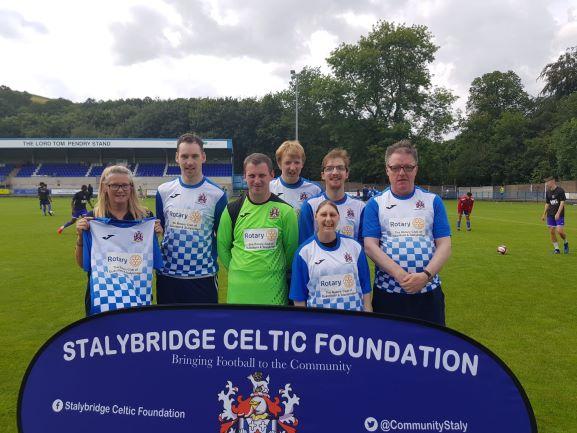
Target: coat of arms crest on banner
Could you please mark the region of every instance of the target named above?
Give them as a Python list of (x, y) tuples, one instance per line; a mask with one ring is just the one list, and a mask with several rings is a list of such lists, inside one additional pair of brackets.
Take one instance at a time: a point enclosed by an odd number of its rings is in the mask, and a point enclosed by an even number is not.
[(298, 421), (294, 414), (294, 407), (299, 404), (300, 399), (292, 390), (290, 383), (285, 384), (283, 388), (279, 390), (278, 395), (271, 396), (269, 389), (270, 377), (264, 378), (263, 372), (256, 372), (247, 377), (252, 385), (252, 391), (246, 400), (241, 393), (235, 397), (239, 390), (231, 381), (227, 381), (226, 387), (218, 395), (218, 399), (224, 405), (218, 418), (220, 423), (220, 433), (297, 433)]

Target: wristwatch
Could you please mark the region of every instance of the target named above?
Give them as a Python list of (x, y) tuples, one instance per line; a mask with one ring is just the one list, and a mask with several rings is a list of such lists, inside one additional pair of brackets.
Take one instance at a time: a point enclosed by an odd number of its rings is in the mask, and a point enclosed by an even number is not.
[(422, 272), (426, 274), (428, 278), (428, 282), (431, 282), (433, 280), (434, 276), (434, 275), (431, 274), (427, 269), (423, 269), (423, 271)]

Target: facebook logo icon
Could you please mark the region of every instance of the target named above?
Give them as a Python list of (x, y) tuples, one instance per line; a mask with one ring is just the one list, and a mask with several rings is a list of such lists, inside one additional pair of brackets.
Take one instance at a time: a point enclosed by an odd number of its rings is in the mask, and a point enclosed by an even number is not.
[(58, 399), (56, 399), (52, 404), (52, 408), (54, 412), (59, 412), (63, 409), (64, 405), (62, 400)]

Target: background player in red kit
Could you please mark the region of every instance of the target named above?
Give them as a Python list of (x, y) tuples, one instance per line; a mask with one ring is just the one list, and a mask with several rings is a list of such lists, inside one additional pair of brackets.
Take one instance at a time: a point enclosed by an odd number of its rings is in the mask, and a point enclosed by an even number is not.
[(471, 192), (467, 192), (466, 195), (461, 196), (458, 200), (458, 213), (457, 230), (461, 230), (461, 220), (464, 212), (466, 219), (467, 232), (471, 230), (470, 214), (471, 215), (474, 204), (474, 199)]

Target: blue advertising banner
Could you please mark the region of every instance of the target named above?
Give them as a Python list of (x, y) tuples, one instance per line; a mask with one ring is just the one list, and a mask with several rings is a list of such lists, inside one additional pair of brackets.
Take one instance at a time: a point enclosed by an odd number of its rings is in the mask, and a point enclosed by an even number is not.
[(373, 314), (289, 308), (226, 306), (176, 306), (135, 308), (92, 316), (68, 326), (53, 337), (40, 349), (28, 369), (21, 387), (18, 408), (18, 426), (21, 433), (159, 432), (278, 433), (331, 432), (491, 432), (526, 433), (537, 431), (533, 411), (522, 387), (508, 367), (486, 348), (456, 331), (421, 322)]

